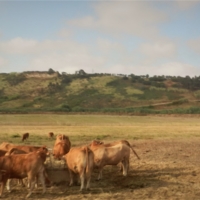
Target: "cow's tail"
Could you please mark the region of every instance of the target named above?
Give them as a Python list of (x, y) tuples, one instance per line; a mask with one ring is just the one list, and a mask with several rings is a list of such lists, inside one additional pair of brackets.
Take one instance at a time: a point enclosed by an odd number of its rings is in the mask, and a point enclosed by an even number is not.
[(133, 152), (140, 161), (140, 158), (136, 152), (127, 140), (126, 142), (129, 147), (130, 148), (131, 148)]
[(86, 156), (86, 160), (85, 173), (87, 174), (89, 171), (89, 155), (88, 148), (86, 145), (85, 150)]

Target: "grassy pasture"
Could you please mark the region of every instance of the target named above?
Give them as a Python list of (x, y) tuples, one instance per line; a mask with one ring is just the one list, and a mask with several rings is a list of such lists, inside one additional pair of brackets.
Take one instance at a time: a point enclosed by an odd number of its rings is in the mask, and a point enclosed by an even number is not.
[(65, 134), (69, 136), (72, 142), (72, 145), (87, 143), (94, 139), (100, 139), (106, 141), (110, 141), (120, 139), (136, 140), (145, 139), (181, 138), (200, 137), (200, 129), (199, 116), (192, 117), (190, 116), (121, 116), (99, 115), (74, 115), (52, 114), (32, 114), (8, 115), (4, 115), (0, 115), (0, 141), (9, 141), (15, 143), (21, 143), (20, 138), (22, 133), (29, 132), (30, 134), (30, 139), (25, 143), (33, 143), (38, 144), (47, 143), (47, 145), (52, 145), (52, 142), (47, 140), (47, 135), (51, 130), (55, 134)]
[[(91, 187), (90, 191), (79, 192), (79, 186), (68, 187), (66, 184), (57, 185), (47, 189), (47, 193), (41, 196), (41, 187), (35, 190), (31, 199), (39, 199), (46, 200), (50, 199), (61, 200), (91, 199), (92, 200), (109, 199), (122, 200), (120, 199), (152, 200), (169, 199), (173, 200), (200, 199), (200, 163), (199, 159), (200, 151), (200, 144), (199, 140), (200, 134), (200, 129), (199, 116), (192, 115), (178, 116), (121, 116), (99, 115), (72, 115), (38, 114), (29, 114), (25, 115), (0, 115), (0, 142), (7, 141), (22, 144), (21, 139), (21, 134), (25, 132), (30, 132), (30, 139), (24, 143), (39, 145), (46, 144), (48, 148), (53, 148), (54, 140), (47, 139), (47, 132), (52, 131), (56, 134), (62, 133), (69, 136), (73, 146), (84, 144), (88, 144), (91, 140), (98, 138), (106, 142), (121, 139), (128, 139), (138, 154), (142, 158), (138, 161), (132, 152), (130, 159), (130, 169), (127, 177), (123, 177), (116, 166), (105, 166), (103, 173), (103, 180), (98, 182), (94, 179), (98, 176), (96, 171), (92, 174)], [(5, 190), (5, 199), (11, 199), (16, 198), (20, 200), (24, 199), (27, 191), (19, 186), (15, 186), (10, 194)]]

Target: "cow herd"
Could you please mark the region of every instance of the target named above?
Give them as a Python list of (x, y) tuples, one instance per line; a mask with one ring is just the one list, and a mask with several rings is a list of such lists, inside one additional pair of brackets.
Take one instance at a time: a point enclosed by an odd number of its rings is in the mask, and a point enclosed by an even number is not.
[[(124, 176), (128, 176), (127, 175), (129, 168), (129, 164), (130, 154), (131, 150), (139, 160), (140, 158), (127, 140), (123, 140), (117, 141), (110, 143), (104, 144), (103, 142), (96, 140), (87, 145), (76, 147), (71, 147), (71, 140), (66, 135), (60, 134), (56, 137), (52, 152), (49, 152), (46, 146), (40, 146), (20, 145), (4, 142), (0, 145), (0, 181), (1, 185), (0, 192), (0, 196), (2, 196), (5, 185), (8, 191), (11, 191), (10, 183), (13, 179), (17, 179), (23, 183), (23, 179), (27, 177), (29, 187), (29, 191), (26, 197), (30, 197), (37, 182), (40, 181), (42, 185), (44, 194), (46, 191), (46, 181), (51, 182), (49, 179), (45, 169), (45, 162), (48, 155), (52, 154), (55, 159), (59, 160), (64, 159), (66, 162), (69, 173), (70, 183), (71, 187), (74, 183), (74, 177), (77, 173), (80, 178), (80, 190), (86, 189), (90, 189), (90, 182), (92, 173), (95, 168), (99, 170), (99, 173), (97, 178), (98, 180), (102, 179), (102, 171), (104, 166), (109, 165), (116, 165), (120, 163), (121, 170)], [(52, 131), (48, 135), (49, 138), (55, 137)]]

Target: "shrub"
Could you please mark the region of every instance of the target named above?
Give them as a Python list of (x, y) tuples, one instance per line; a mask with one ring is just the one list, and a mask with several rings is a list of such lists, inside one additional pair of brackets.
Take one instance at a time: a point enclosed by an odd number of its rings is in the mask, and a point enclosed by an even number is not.
[(11, 135), (11, 138), (17, 138), (22, 137), (18, 134), (15, 134)]
[(8, 83), (12, 86), (16, 85), (24, 81), (25, 79), (26, 81), (26, 77), (25, 74), (21, 73), (19, 74), (15, 73), (11, 73), (7, 75), (5, 79)]

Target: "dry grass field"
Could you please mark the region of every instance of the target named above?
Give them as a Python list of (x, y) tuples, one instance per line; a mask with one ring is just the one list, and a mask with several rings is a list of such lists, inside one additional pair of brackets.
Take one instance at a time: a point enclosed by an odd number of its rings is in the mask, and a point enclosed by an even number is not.
[[(127, 177), (123, 177), (119, 170), (119, 166), (106, 166), (103, 172), (103, 180), (96, 182), (97, 170), (93, 172), (90, 191), (79, 192), (79, 186), (68, 187), (69, 179), (63, 180), (63, 176), (55, 171), (53, 177), (63, 181), (58, 182), (51, 187), (48, 186), (46, 195), (41, 195), (41, 188), (36, 188), (30, 199), (39, 199), (44, 200), (53, 199), (57, 200), (72, 199), (105, 199), (114, 199), (118, 200), (125, 199), (159, 199), (176, 200), (200, 199), (200, 116), (195, 115), (173, 116), (120, 116), (98, 115), (75, 115), (32, 114), (28, 115), (0, 115), (0, 142), (6, 141), (14, 143), (22, 144), (21, 139), (22, 133), (29, 132), (30, 136), (28, 140), (23, 143), (28, 144), (41, 145), (45, 144), (50, 150), (53, 146), (55, 140), (49, 140), (47, 136), (48, 132), (52, 131), (56, 134), (62, 133), (68, 135), (72, 143), (72, 146), (79, 146), (84, 144), (88, 144), (94, 139), (99, 139), (107, 142), (122, 139), (127, 139), (132, 145), (142, 160), (137, 160), (134, 154), (131, 154), (130, 161), (130, 169)], [(24, 199), (27, 193), (27, 189), (14, 185), (11, 194), (4, 190), (4, 199)], [(61, 169), (65, 165), (60, 165)]]

